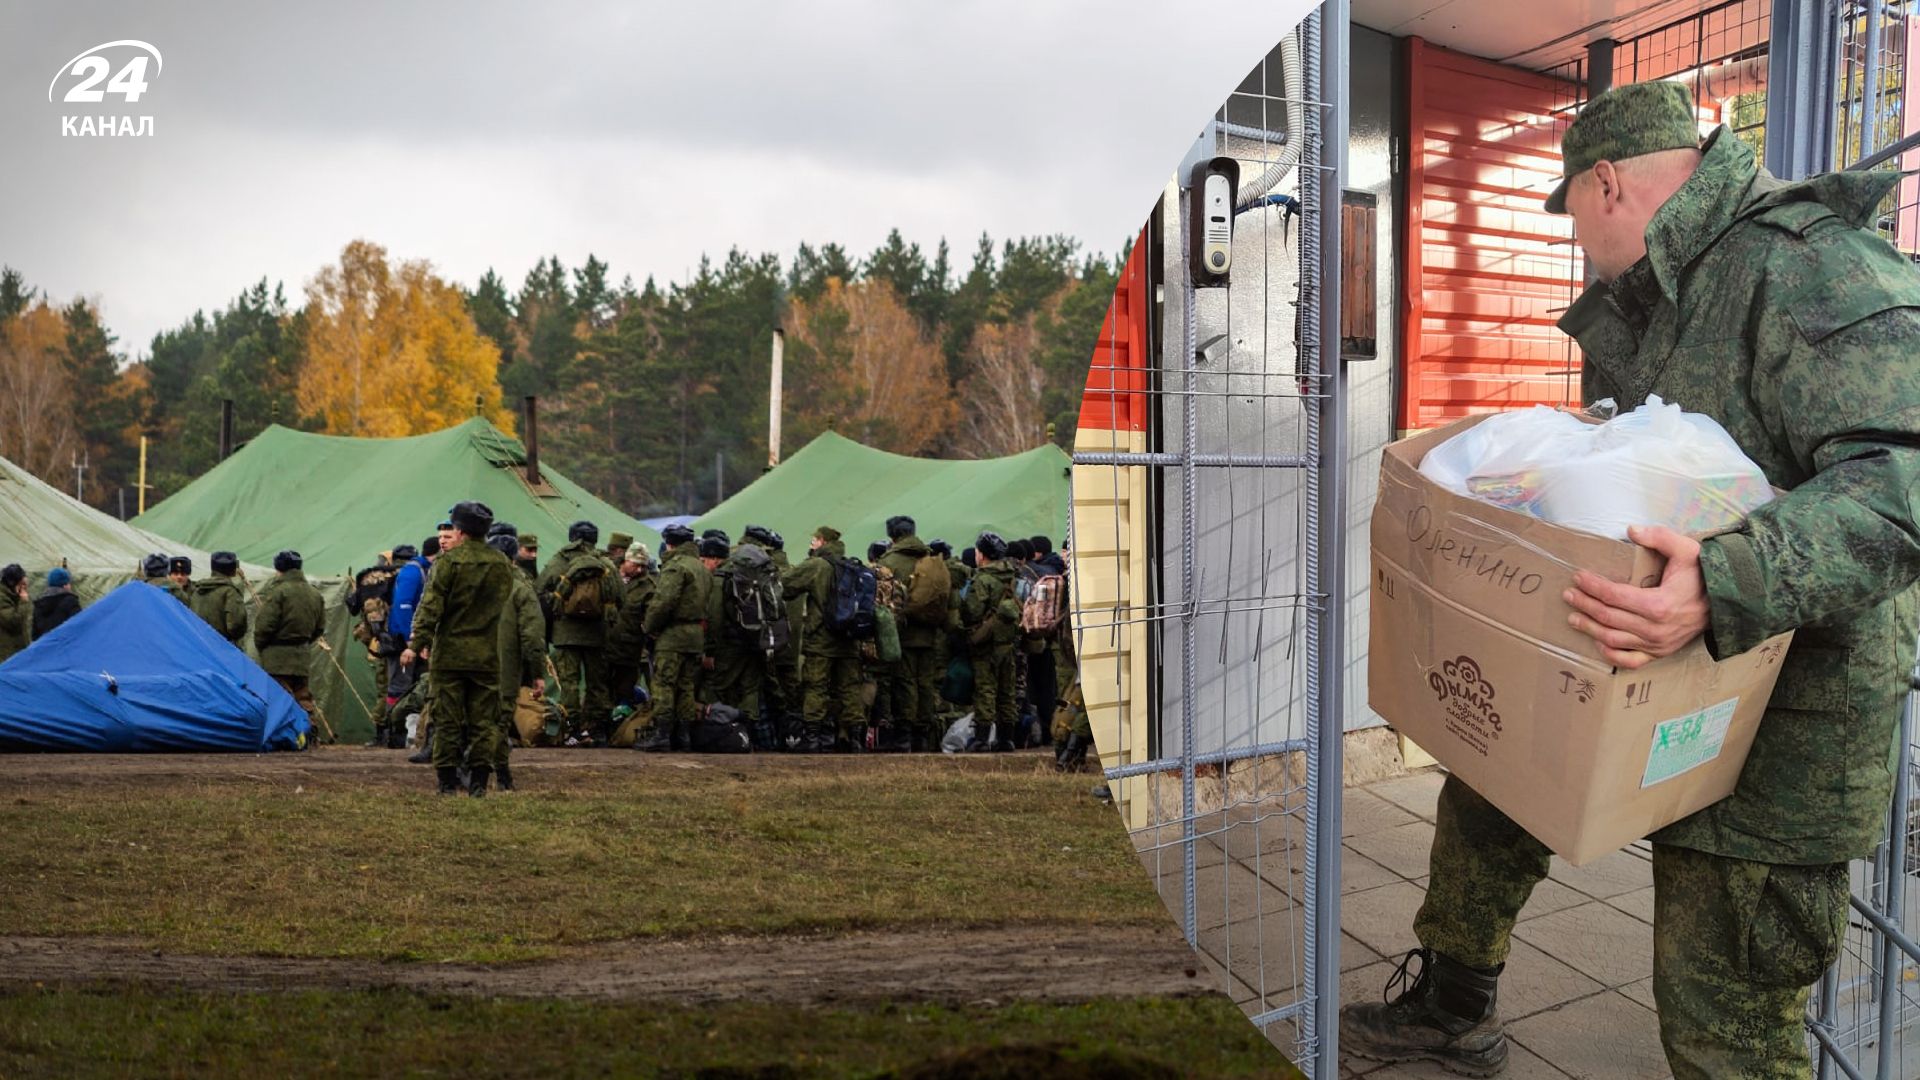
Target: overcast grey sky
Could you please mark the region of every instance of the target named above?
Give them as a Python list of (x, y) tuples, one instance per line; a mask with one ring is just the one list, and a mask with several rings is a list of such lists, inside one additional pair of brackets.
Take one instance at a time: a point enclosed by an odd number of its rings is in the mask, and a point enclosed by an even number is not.
[[(862, 255), (896, 226), (929, 251), (944, 234), (963, 264), (977, 237), (1063, 232), (1109, 252), (1136, 228), (1204, 120), (1307, 6), (1305, 0), (1232, 5), (1214, 0), (1064, 0), (1060, 2), (863, 0), (499, 3), (71, 3), (0, 0), (0, 257), (58, 300), (93, 296), (128, 354), (145, 354), (153, 333), (225, 302), (263, 274), (298, 298), (305, 281), (352, 239), (364, 236), (469, 286), (491, 265), (515, 288), (536, 259), (553, 252), (571, 267), (595, 253), (620, 274), (680, 281), (701, 256), (737, 247), (789, 256), (799, 241), (838, 241)], [(120, 38), (152, 42), (165, 60), (138, 103), (62, 104), (70, 76), (46, 99), (60, 65), (90, 47)], [(62, 137), (62, 115), (153, 115), (152, 138)]]

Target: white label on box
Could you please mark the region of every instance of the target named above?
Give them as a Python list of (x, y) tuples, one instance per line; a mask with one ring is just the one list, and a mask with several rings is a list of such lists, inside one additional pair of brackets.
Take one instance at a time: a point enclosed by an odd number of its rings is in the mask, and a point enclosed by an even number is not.
[(1739, 699), (1733, 698), (1687, 715), (1659, 723), (1654, 729), (1651, 749), (1641, 784), (1643, 789), (1685, 773), (1714, 759), (1720, 754)]

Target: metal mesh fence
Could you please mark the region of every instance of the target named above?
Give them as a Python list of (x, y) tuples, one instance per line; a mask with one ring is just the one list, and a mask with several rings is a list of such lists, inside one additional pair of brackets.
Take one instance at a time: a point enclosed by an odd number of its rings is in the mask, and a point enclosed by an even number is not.
[(1230, 157), (1240, 172), (1230, 211), (1232, 268), (1223, 281), (1195, 280), (1193, 257), (1216, 223), (1196, 220), (1188, 167), (1169, 189), (1147, 234), (1154, 295), (1160, 296), (1153, 347), (1093, 375), (1109, 387), (1115, 417), (1125, 395), (1145, 404), (1142, 430), (1080, 431), (1075, 452), (1074, 621), (1096, 744), (1143, 863), (1183, 931), (1234, 1002), (1310, 1076), (1336, 1078), (1337, 927), (1340, 697), (1338, 587), (1343, 528), (1322, 521), (1323, 505), (1345, 487), (1338, 428), (1323, 421), (1341, 402), (1322, 331), (1338, 297), (1327, 295), (1325, 254), (1337, 249), (1341, 111), (1322, 74), (1343, 74), (1347, 16), (1343, 4), (1327, 4), (1252, 72), (1222, 105), (1192, 158)]

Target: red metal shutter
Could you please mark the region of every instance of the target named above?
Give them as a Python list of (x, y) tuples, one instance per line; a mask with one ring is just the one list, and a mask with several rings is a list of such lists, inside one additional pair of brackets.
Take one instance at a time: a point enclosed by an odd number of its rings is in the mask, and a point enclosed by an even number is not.
[(1107, 311), (1091, 361), (1079, 423), (1082, 429), (1122, 431), (1145, 431), (1148, 417), (1147, 371), (1155, 362), (1149, 354), (1152, 299), (1147, 263), (1149, 246), (1144, 228), (1132, 247)]
[(1471, 413), (1579, 401), (1579, 356), (1571, 341), (1555, 328), (1555, 320), (1580, 290), (1581, 267), (1571, 240), (1571, 219), (1546, 213), (1541, 203), (1561, 176), (1559, 144), (1580, 89), (1571, 82), (1449, 51), (1412, 37), (1409, 42), (1408, 206), (1403, 218), (1406, 263), (1401, 355), (1406, 358), (1396, 422), (1400, 430), (1430, 428)]

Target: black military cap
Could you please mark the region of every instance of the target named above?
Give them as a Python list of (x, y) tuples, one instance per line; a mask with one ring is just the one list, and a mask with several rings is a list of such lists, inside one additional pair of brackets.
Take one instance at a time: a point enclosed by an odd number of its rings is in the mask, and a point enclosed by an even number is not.
[(870, 543), (867, 552), (868, 562), (877, 562), (886, 552), (889, 546), (885, 541), (875, 541)]
[(516, 559), (519, 552), (519, 546), (517, 536), (512, 533), (493, 532), (484, 540), (488, 545), (501, 553), (510, 560)]
[(184, 556), (174, 556), (169, 559), (168, 572), (190, 575), (193, 573), (191, 558)]
[(26, 579), (26, 573), (22, 567), (17, 564), (7, 564), (4, 568), (0, 568), (0, 587), (11, 589), (17, 587), (19, 583)]
[(988, 562), (998, 561), (1006, 556), (1008, 549), (1007, 541), (995, 532), (985, 530), (977, 538), (975, 548), (978, 558)]
[(166, 576), (168, 569), (169, 561), (166, 555), (159, 553), (151, 553), (144, 558), (141, 565), (144, 576), (150, 578), (157, 578)]
[(770, 547), (774, 539), (774, 534), (767, 527), (756, 525), (748, 525), (743, 532), (743, 541), (764, 547)]
[(235, 553), (230, 551), (213, 552), (211, 558), (211, 566), (214, 573), (231, 574), (238, 570), (239, 562)]
[[(396, 545), (392, 552), (392, 556), (395, 563), (408, 563), (418, 557), (419, 551), (414, 545), (408, 544)], [(214, 557), (218, 560), (218, 554)]]
[(724, 530), (717, 528), (709, 528), (701, 534), (702, 538), (710, 538), (719, 540), (721, 543), (730, 545), (731, 541), (729, 536)]
[(590, 543), (598, 543), (599, 531), (596, 525), (590, 521), (580, 520), (573, 523), (569, 528), (568, 532), (569, 542), (584, 540)]
[(487, 532), (487, 539), (492, 539), (499, 536), (511, 536), (518, 539), (518, 530), (514, 524), (507, 522), (495, 521), (489, 528)]
[(909, 515), (896, 515), (886, 520), (885, 529), (889, 540), (900, 540), (914, 533), (916, 529), (916, 522)]
[(303, 564), (302, 556), (296, 551), (290, 549), (279, 552), (275, 556), (273, 562), (274, 570), (284, 572), (301, 568)]
[(695, 535), (691, 528), (683, 524), (672, 524), (663, 529), (661, 533), (663, 541), (671, 546), (677, 546), (695, 540)]
[(477, 501), (464, 501), (457, 504), (451, 509), (449, 516), (457, 529), (468, 536), (484, 537), (493, 522), (493, 512), (485, 504)]
[(698, 551), (699, 557), (723, 559), (729, 555), (729, 547), (726, 541), (716, 537), (703, 537), (699, 542)]
[(952, 549), (950, 544), (943, 539), (937, 538), (928, 542), (929, 550), (943, 558), (952, 558)]

